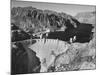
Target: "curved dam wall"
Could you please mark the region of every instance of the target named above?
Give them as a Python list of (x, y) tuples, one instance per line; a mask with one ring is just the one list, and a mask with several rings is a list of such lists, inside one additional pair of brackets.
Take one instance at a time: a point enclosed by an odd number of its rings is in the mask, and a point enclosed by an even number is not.
[(46, 72), (48, 67), (53, 63), (56, 56), (66, 51), (67, 51), (68, 47), (68, 44), (66, 42), (58, 40), (48, 39), (35, 39), (37, 42), (36, 43), (29, 46), (29, 48), (30, 48), (34, 51), (36, 52), (36, 56), (40, 58), (41, 64), (41, 72)]

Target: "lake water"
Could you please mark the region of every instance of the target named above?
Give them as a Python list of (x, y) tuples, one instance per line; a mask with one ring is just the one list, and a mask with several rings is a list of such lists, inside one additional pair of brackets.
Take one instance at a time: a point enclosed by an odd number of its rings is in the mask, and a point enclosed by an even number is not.
[(91, 40), (93, 33), (94, 32), (91, 32), (93, 28), (92, 25), (93, 24), (85, 24), (83, 23), (79, 25), (78, 28), (68, 29), (67, 29), (64, 31), (50, 32), (47, 38), (50, 39), (57, 39), (65, 41), (70, 41), (70, 38), (74, 38), (72, 37), (76, 36), (76, 40), (73, 42), (81, 42), (79, 43), (89, 42)]

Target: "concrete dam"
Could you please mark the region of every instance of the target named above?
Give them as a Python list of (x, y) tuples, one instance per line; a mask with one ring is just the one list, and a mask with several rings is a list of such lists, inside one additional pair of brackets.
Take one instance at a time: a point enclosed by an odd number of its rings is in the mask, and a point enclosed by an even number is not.
[(55, 57), (60, 54), (67, 51), (68, 47), (68, 43), (63, 41), (51, 39), (36, 39), (36, 43), (29, 46), (29, 48), (33, 49), (32, 50), (36, 52), (36, 56), (40, 58), (41, 64), (41, 72), (46, 72), (48, 67), (53, 64)]

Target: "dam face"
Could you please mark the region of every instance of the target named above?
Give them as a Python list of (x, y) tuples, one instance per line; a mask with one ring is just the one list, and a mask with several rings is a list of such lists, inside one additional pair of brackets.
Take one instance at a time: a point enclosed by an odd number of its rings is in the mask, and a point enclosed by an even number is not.
[(48, 68), (51, 64), (53, 64), (55, 57), (60, 54), (66, 51), (67, 51), (68, 47), (68, 44), (66, 42), (58, 40), (48, 39), (36, 39), (37, 42), (36, 43), (29, 46), (29, 48), (30, 48), (34, 51), (36, 52), (36, 56), (40, 58), (41, 64), (41, 72), (46, 72)]

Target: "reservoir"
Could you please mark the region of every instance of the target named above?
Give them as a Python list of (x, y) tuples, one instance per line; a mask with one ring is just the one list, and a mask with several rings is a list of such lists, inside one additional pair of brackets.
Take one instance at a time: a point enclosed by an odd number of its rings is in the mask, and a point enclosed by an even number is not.
[(47, 38), (50, 39), (57, 39), (65, 41), (69, 41), (71, 37), (72, 39), (75, 35), (76, 36), (76, 40), (73, 42), (78, 42), (82, 43), (89, 42), (92, 38), (93, 32), (92, 31), (93, 27), (92, 24), (85, 24), (84, 23), (80, 24), (77, 28), (71, 28), (73, 29), (69, 28), (71, 29), (67, 29), (64, 31), (51, 32), (49, 33)]

